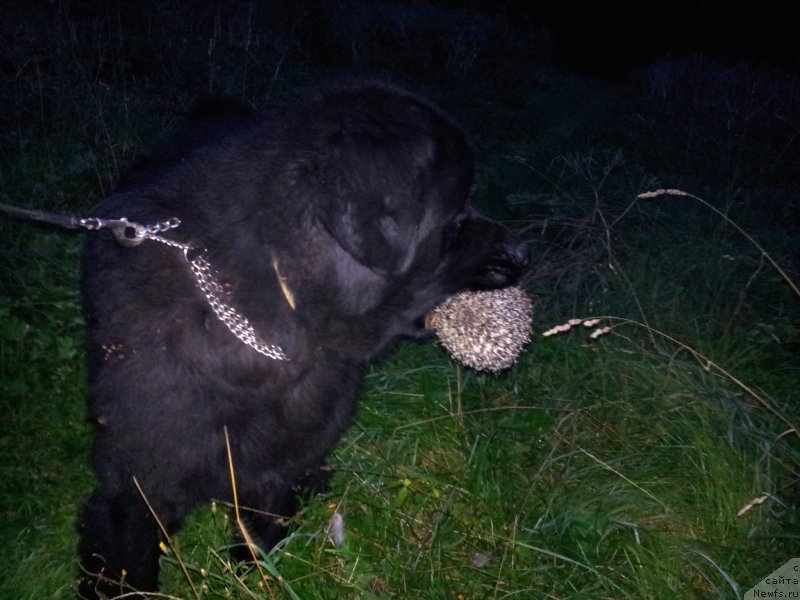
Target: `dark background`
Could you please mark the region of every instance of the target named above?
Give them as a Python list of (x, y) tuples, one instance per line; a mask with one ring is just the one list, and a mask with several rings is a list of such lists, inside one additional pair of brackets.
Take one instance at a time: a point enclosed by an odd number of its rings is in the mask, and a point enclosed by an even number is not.
[[(422, 19), (429, 21), (429, 39), (414, 39), (412, 46), (429, 47), (437, 33), (449, 27), (482, 24), (493, 31), (481, 33), (496, 41), (513, 39), (529, 46), (550, 46), (544, 53), (552, 65), (575, 69), (590, 75), (617, 76), (662, 56), (691, 52), (738, 58), (757, 58), (797, 67), (798, 41), (789, 3), (775, 1), (752, 3), (708, 2), (579, 2), (575, 0), (552, 0), (545, 2), (519, 2), (502, 0), (374, 2), (358, 0), (333, 0), (326, 2), (277, 0), (260, 2), (241, 0), (166, 2), (147, 0), (136, 2), (89, 0), (14, 2), (2, 1), (3, 70), (15, 67), (14, 53), (26, 48), (32, 51), (63, 33), (66, 18), (81, 34), (80, 27), (103, 23), (108, 30), (117, 26), (143, 43), (161, 30), (174, 31), (176, 45), (192, 43), (188, 33), (212, 33), (201, 29), (215, 19), (221, 32), (235, 22), (252, 29), (260, 46), (289, 48), (304, 59), (333, 68), (352, 67), (355, 50), (342, 23), (361, 23), (361, 32), (382, 38), (383, 44), (400, 35), (423, 36), (424, 30), (409, 27), (404, 34), (398, 30)], [(513, 58), (500, 44), (486, 51), (497, 62)], [(129, 46), (124, 34), (117, 39), (120, 48)], [(370, 60), (380, 63), (390, 59), (386, 56), (372, 56)], [(370, 21), (381, 26), (369, 29)], [(405, 16), (389, 17), (390, 12)]]

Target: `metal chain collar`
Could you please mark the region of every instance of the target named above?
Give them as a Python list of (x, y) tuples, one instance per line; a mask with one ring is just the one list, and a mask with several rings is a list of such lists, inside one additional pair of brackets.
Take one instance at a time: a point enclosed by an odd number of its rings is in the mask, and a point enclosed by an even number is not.
[(217, 275), (202, 251), (196, 251), (194, 258), (189, 258), (189, 252), (196, 249), (189, 244), (180, 243), (160, 236), (159, 233), (173, 229), (180, 225), (180, 220), (175, 217), (165, 222), (144, 226), (132, 223), (128, 224), (134, 229), (134, 241), (148, 239), (182, 250), (185, 258), (195, 278), (198, 288), (202, 291), (215, 314), (228, 330), (242, 342), (268, 358), (289, 361), (288, 357), (280, 346), (264, 342), (257, 334), (247, 318), (222, 299), (225, 294), (225, 290), (218, 280)]
[[(0, 211), (22, 218), (48, 223), (71, 229), (85, 229), (91, 231), (106, 229), (111, 230), (119, 244), (128, 247), (138, 246), (143, 240), (148, 239), (182, 250), (198, 285), (215, 314), (238, 339), (263, 355), (275, 360), (290, 360), (280, 346), (267, 343), (260, 339), (246, 317), (242, 315), (234, 308), (223, 301), (224, 290), (203, 251), (186, 244), (167, 239), (157, 234), (176, 228), (180, 225), (180, 220), (174, 217), (166, 221), (152, 225), (143, 225), (126, 219), (85, 218), (17, 207), (0, 202)], [(292, 298), (275, 266), (280, 285), (290, 304), (294, 307)], [(196, 256), (190, 259), (189, 252), (195, 250)]]

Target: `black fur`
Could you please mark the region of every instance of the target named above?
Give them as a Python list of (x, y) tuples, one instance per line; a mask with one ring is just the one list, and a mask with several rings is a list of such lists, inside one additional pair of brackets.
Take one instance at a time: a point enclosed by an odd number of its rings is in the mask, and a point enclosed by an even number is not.
[[(476, 215), (466, 202), (472, 179), (472, 156), (464, 134), (437, 108), (408, 92), (377, 82), (350, 83), (328, 89), (266, 117), (229, 102), (200, 107), (174, 136), (153, 151), (116, 193), (101, 203), (95, 214), (153, 224), (177, 216), (182, 225), (163, 236), (204, 249), (225, 287), (227, 301), (248, 319), (262, 338), (283, 348), (291, 361), (273, 361), (240, 342), (218, 319), (197, 287), (181, 251), (149, 240), (129, 249), (103, 233), (91, 236), (84, 255), (83, 291), (89, 328), (90, 419), (96, 426), (92, 463), (99, 483), (80, 513), (81, 596), (120, 592), (120, 577), (137, 590), (157, 589), (160, 531), (133, 482), (134, 476), (165, 527), (173, 531), (189, 509), (212, 498), (232, 499), (224, 427), (229, 431), (240, 505), (288, 517), (296, 510), (296, 490), (316, 486), (326, 456), (349, 423), (365, 368), (401, 336), (422, 337), (424, 315), (449, 295), (467, 289), (500, 288), (514, 283), (529, 260), (526, 247), (500, 225)], [(268, 548), (286, 534), (284, 520), (252, 515), (248, 523), (259, 541)], [(278, 281), (281, 274), (297, 305), (290, 307)]]

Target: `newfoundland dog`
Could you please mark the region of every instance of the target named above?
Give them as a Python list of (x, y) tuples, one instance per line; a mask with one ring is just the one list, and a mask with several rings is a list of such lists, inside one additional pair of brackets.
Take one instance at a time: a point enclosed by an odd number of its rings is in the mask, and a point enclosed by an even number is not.
[(265, 116), (229, 100), (199, 105), (175, 134), (144, 157), (118, 190), (95, 209), (99, 217), (125, 218), (143, 226), (121, 244), (107, 232), (93, 233), (85, 249), (82, 286), (89, 333), (90, 419), (95, 429), (92, 458), (97, 482), (79, 517), (82, 597), (157, 590), (162, 530), (174, 531), (191, 508), (210, 499), (232, 500), (226, 431), (241, 505), (258, 510), (247, 517), (248, 532), (262, 548), (270, 548), (286, 534), (286, 518), (296, 512), (297, 492), (322, 485), (325, 458), (350, 422), (366, 367), (401, 337), (423, 337), (425, 314), (449, 296), (462, 291), (500, 288), (515, 283), (528, 262), (528, 248), (499, 224), (478, 216), (467, 203), (473, 172), (471, 150), (463, 132), (443, 111), (405, 90), (372, 80), (337, 84)]

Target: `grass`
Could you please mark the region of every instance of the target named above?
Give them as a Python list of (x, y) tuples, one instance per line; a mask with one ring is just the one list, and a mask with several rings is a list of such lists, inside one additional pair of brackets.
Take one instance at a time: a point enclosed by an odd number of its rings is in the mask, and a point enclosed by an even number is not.
[(78, 252), (77, 240), (27, 227), (12, 229), (3, 224), (3, 293), (0, 297), (0, 501), (0, 543), (4, 573), (0, 576), (0, 597), (68, 597), (72, 586), (74, 555), (73, 525), (77, 503), (91, 484), (87, 466), (88, 429), (83, 426), (83, 372), (82, 337), (83, 327), (77, 305), (76, 285)]
[[(355, 422), (329, 459), (335, 473), (329, 491), (307, 499), (289, 538), (248, 570), (230, 564), (228, 545), (237, 526), (234, 506), (200, 506), (164, 548), (164, 598), (398, 599), (557, 598), (739, 598), (765, 575), (800, 553), (797, 360), (800, 341), (796, 230), (791, 226), (798, 175), (790, 157), (797, 135), (788, 125), (800, 114), (796, 79), (746, 65), (722, 68), (688, 58), (655, 64), (624, 85), (608, 86), (543, 69), (530, 87), (516, 80), (508, 99), (458, 93), (471, 82), (453, 83), (452, 104), (475, 132), (481, 164), (474, 196), (483, 209), (505, 219), (530, 240), (536, 261), (524, 285), (536, 299), (536, 336), (515, 367), (497, 378), (458, 367), (436, 343), (404, 343), (368, 374)], [(93, 483), (87, 464), (89, 433), (84, 425), (83, 330), (76, 289), (80, 236), (0, 218), (0, 257), (0, 599), (70, 598), (75, 574), (74, 515)], [(54, 35), (50, 63), (32, 52), (12, 76), (0, 71), (8, 133), (0, 142), (0, 201), (80, 213), (109, 188), (137, 149), (153, 138), (192, 94), (191, 80), (211, 90), (227, 90), (260, 104), (296, 93), (296, 83), (318, 75), (284, 47), (273, 62), (253, 50), (264, 42), (248, 24), (246, 57), (217, 18), (211, 57), (200, 16), (168, 42), (183, 48), (147, 81), (119, 47), (101, 39), (101, 17), (73, 36)], [(446, 99), (445, 86), (421, 73), (400, 74)], [(676, 187), (702, 195), (641, 197), (642, 193)], [(108, 35), (128, 45), (120, 20), (111, 19)], [(556, 336), (540, 334), (575, 317), (581, 322)], [(113, 49), (113, 56), (93, 74), (91, 57)], [(407, 26), (419, 26), (424, 11), (416, 11)], [(597, 315), (605, 318), (591, 328), (580, 323)], [(492, 57), (483, 56), (472, 68), (485, 69)], [(507, 87), (496, 71), (491, 89)]]
[[(270, 556), (287, 583), (271, 585), (275, 597), (292, 597), (285, 588), (302, 598), (394, 598), (617, 597), (641, 598), (734, 597), (791, 555), (796, 520), (781, 503), (782, 492), (767, 506), (737, 518), (737, 512), (772, 484), (770, 469), (753, 468), (783, 453), (763, 449), (780, 442), (739, 413), (747, 404), (734, 387), (713, 379), (693, 361), (678, 361), (664, 372), (664, 357), (626, 339), (612, 335), (596, 345), (569, 338), (541, 341), (538, 360), (526, 356), (508, 382), (470, 376), (461, 391), (461, 413), (457, 409), (457, 372), (439, 367), (411, 368), (420, 361), (418, 348), (403, 347), (391, 361), (372, 374), (357, 423), (333, 457), (337, 473), (330, 493), (307, 504), (296, 533)], [(333, 513), (345, 515), (345, 543), (337, 548), (324, 531)], [(187, 544), (207, 548), (207, 531)], [(174, 572), (175, 594), (186, 587)], [(426, 364), (447, 358), (433, 355)]]

